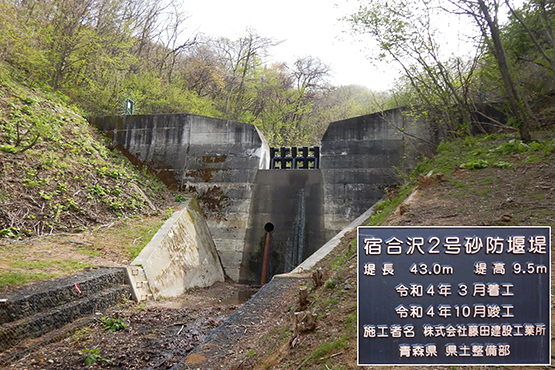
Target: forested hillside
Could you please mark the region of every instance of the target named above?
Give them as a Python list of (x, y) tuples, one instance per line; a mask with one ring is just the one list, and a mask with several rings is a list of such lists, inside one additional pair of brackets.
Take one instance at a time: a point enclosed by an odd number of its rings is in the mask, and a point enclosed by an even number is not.
[[(16, 70), (4, 64), (0, 65), (0, 290), (33, 281), (62, 276), (96, 264), (95, 260), (88, 262), (84, 260), (103, 254), (115, 262), (128, 261), (140, 251), (157, 229), (179, 195), (170, 192), (159, 179), (145, 169), (136, 168), (121, 153), (106, 146), (106, 139), (83, 118), (68, 106), (67, 98), (55, 93), (29, 86)], [(41, 246), (38, 251), (33, 249), (33, 242), (47, 235), (69, 235), (70, 244), (50, 239), (49, 247)], [(99, 229), (121, 230), (117, 236), (104, 235), (94, 242), (84, 239), (96, 236)], [(80, 237), (74, 236), (80, 232), (87, 234)]]
[(109, 222), (121, 216), (158, 214), (164, 211), (163, 206), (170, 194), (162, 182), (144, 168), (140, 169), (132, 165), (119, 151), (109, 149), (105, 138), (84, 119), (68, 106), (66, 101), (55, 94), (27, 87), (11, 77), (12, 70), (0, 65), (0, 173), (0, 236), (18, 239), (24, 237), (40, 236), (54, 233), (82, 231), (92, 226)]
[(66, 0), (22, 1), (0, 0), (0, 60), (8, 63), (19, 71), (28, 82), (66, 95), (86, 115), (125, 114), (125, 101), (130, 98), (134, 103), (134, 112), (143, 114), (187, 112), (255, 124), (263, 131), (271, 144), (317, 144), (329, 122), (378, 110), (376, 95), (365, 88), (355, 86), (333, 87), (328, 82), (330, 68), (325, 62), (310, 56), (299, 57), (292, 65), (268, 62), (267, 55), (280, 41), (262, 36), (252, 29), (246, 29), (239, 39), (206, 36), (188, 29), (186, 2), (174, 0)]
[[(42, 1), (0, 0), (0, 61), (9, 64), (29, 84), (65, 95), (85, 115), (124, 114), (129, 98), (134, 104), (133, 113), (163, 113), (186, 112), (256, 124), (272, 145), (317, 145), (329, 122), (399, 106), (412, 106), (416, 115), (425, 115), (432, 124), (442, 126), (449, 136), (468, 135), (476, 123), (489, 119), (486, 106), (500, 103), (509, 115), (509, 125), (519, 130), (524, 141), (530, 141), (529, 131), (551, 121), (555, 70), (554, 6), (551, 2), (536, 0), (517, 3), (508, 0), (386, 1), (359, 2), (361, 8), (342, 20), (353, 31), (347, 39), (361, 46), (373, 60), (399, 67), (403, 75), (391, 91), (377, 93), (360, 86), (332, 86), (329, 82), (331, 67), (324, 61), (309, 55), (299, 57), (291, 64), (270, 62), (268, 56), (274, 47), (284, 41), (266, 37), (247, 27), (239, 38), (231, 39), (227, 35), (207, 36), (189, 28), (187, 3), (179, 0), (48, 0)], [(345, 12), (338, 4), (338, 17)], [(458, 27), (457, 35), (449, 31)], [(502, 127), (507, 122), (495, 122)]]

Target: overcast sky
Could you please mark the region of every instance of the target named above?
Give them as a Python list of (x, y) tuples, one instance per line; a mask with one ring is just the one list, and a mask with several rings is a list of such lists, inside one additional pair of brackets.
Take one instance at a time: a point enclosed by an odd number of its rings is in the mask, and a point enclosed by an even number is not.
[(346, 33), (347, 24), (339, 19), (355, 7), (357, 1), (351, 0), (282, 0), (278, 1), (244, 0), (182, 0), (184, 11), (189, 15), (188, 30), (201, 32), (211, 36), (223, 36), (233, 40), (245, 34), (247, 27), (254, 29), (259, 36), (285, 41), (270, 50), (272, 61), (286, 62), (290, 64), (298, 57), (310, 55), (319, 59), (330, 66), (332, 70), (331, 83), (336, 86), (355, 84), (365, 86), (374, 91), (387, 90), (396, 76), (395, 69), (385, 70), (373, 66), (364, 55), (363, 46), (353, 44)]

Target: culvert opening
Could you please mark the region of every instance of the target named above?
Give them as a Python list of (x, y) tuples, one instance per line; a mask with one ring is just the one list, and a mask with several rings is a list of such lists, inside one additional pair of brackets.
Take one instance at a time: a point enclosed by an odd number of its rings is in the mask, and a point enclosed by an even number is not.
[(264, 229), (266, 232), (270, 233), (274, 230), (274, 226), (271, 222), (265, 224)]

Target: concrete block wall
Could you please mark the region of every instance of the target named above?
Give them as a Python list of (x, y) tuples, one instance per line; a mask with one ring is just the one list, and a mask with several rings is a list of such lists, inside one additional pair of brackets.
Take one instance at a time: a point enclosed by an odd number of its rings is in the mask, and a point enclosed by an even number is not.
[(19, 320), (84, 297), (94, 295), (105, 288), (124, 284), (124, 275), (122, 269), (98, 269), (79, 274), (74, 276), (28, 285), (17, 290), (0, 296), (4, 300), (0, 304), (0, 325)]

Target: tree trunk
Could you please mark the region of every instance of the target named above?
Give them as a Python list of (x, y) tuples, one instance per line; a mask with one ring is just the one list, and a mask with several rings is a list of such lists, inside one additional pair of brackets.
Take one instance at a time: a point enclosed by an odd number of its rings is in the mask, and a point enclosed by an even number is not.
[(496, 19), (494, 20), (484, 0), (478, 0), (479, 7), (490, 31), (492, 43), (492, 51), (497, 61), (507, 95), (508, 102), (512, 113), (517, 122), (520, 132), (521, 140), (525, 142), (531, 141), (530, 128), (529, 130), (528, 118), (524, 111), (523, 103), (520, 98), (516, 89), (511, 75), (506, 53), (501, 41), (499, 26)]

